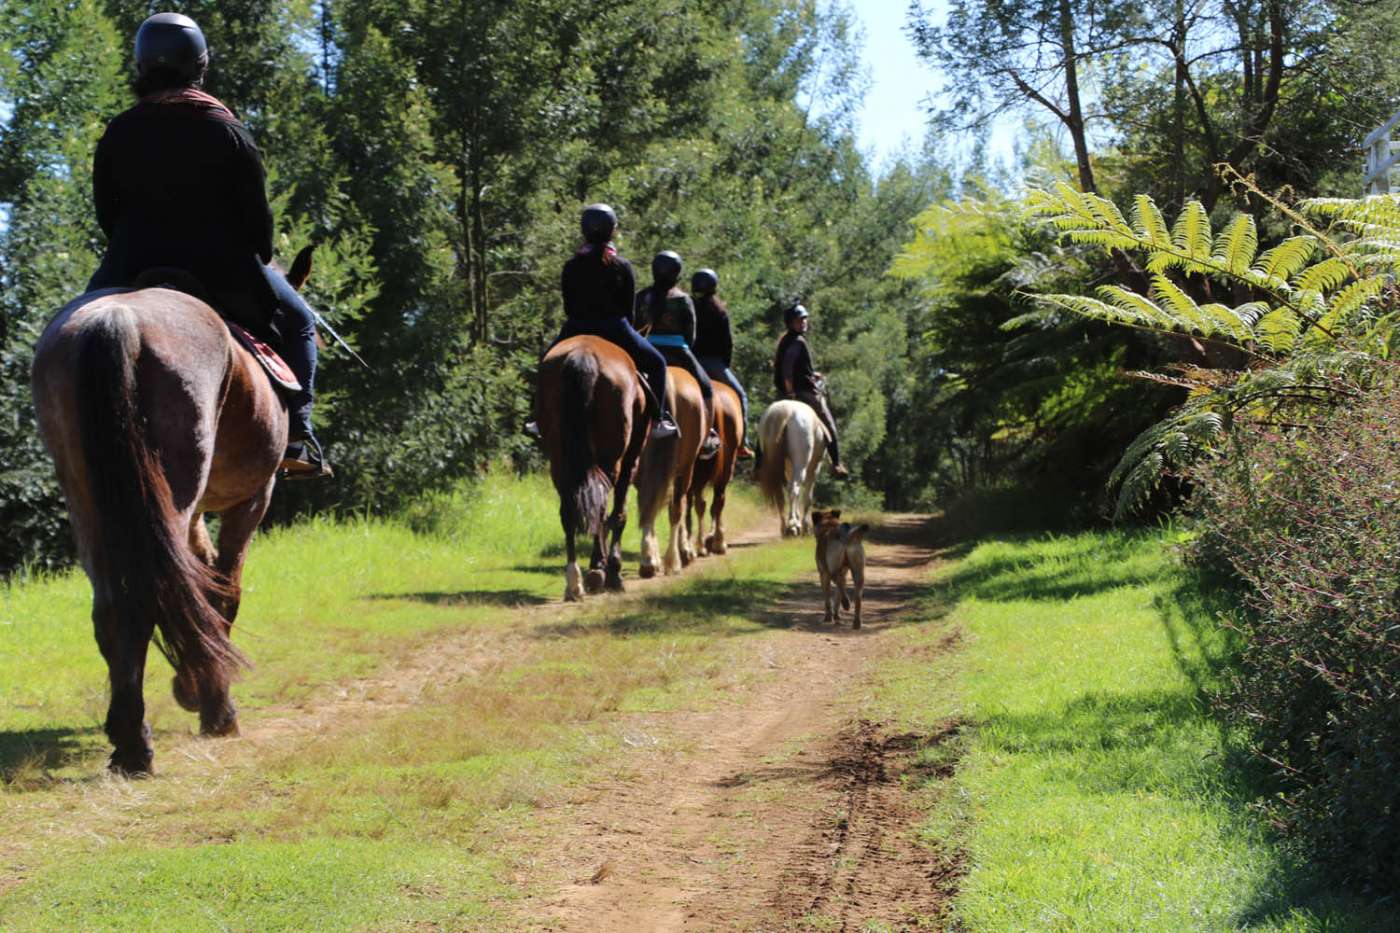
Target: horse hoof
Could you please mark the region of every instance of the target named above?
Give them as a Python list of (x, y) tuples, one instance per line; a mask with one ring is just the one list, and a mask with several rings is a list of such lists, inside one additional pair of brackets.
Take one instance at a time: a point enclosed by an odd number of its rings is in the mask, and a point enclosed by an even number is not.
[(154, 776), (153, 753), (149, 752), (139, 753), (135, 755), (123, 755), (114, 751), (109, 759), (108, 768), (113, 775), (130, 779), (142, 779)]
[(639, 568), (639, 576), (644, 579), (650, 579), (656, 576), (657, 569), (654, 565), (646, 564), (642, 564)]
[(608, 592), (619, 593), (625, 592), (625, 585), (622, 576), (611, 576), (606, 580), (605, 587)]
[(605, 586), (605, 573), (600, 569), (592, 569), (585, 575), (585, 589), (587, 593), (592, 594), (601, 593)]
[(582, 589), (576, 589), (572, 587), (566, 587), (563, 597), (564, 601), (569, 602), (577, 602), (582, 600), (583, 594)]

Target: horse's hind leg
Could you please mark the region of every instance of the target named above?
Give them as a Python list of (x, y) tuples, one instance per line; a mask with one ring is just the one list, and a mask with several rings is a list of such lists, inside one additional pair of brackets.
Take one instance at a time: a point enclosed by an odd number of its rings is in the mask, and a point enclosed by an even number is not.
[(709, 544), (709, 549), (713, 554), (724, 555), (727, 551), (727, 545), (723, 520), (723, 513), (727, 495), (727, 484), (716, 486), (711, 511), (713, 531)]
[[(241, 576), (252, 537), (265, 514), (271, 498), (274, 482), (271, 478), (263, 489), (254, 497), (221, 513), (218, 548), (212, 564), (225, 588), (221, 593), (211, 594), (211, 600), (223, 616), (230, 632), (241, 606)], [(227, 683), (193, 683), (193, 676), (188, 671), (177, 671), (172, 687), (178, 701), (187, 708), (196, 707), (200, 713), (201, 733), (210, 736), (238, 735), (237, 711), (230, 697)], [(207, 543), (208, 537), (202, 517), (197, 516), (191, 523), (191, 542), (202, 536)], [(203, 558), (205, 552), (196, 544), (195, 552)]]
[(582, 577), (577, 561), (575, 532), (570, 521), (566, 508), (561, 506), (561, 522), (564, 529), (566, 552), (566, 584), (563, 599), (567, 601), (577, 601), (582, 599), (583, 595)]
[(590, 563), (590, 568), (584, 579), (585, 591), (590, 594), (602, 593), (606, 578), (604, 568), (604, 549), (603, 545), (606, 534), (606, 529), (593, 537), (593, 548)]
[(687, 522), (689, 526), (692, 510), (696, 520), (695, 531), (691, 536), (696, 556), (707, 556), (711, 551), (710, 542), (707, 535), (707, 516), (705, 495), (703, 486), (693, 491), (687, 513)]
[(151, 623), (141, 620), (136, 628), (127, 628), (110, 598), (95, 585), (93, 616), (95, 634), (101, 652), (108, 665), (111, 691), (105, 731), (114, 748), (108, 765), (113, 772), (130, 776), (153, 773), (153, 747), (150, 728), (144, 721), (143, 681), (146, 656), (153, 629)]
[(799, 466), (794, 462), (792, 474), (787, 491), (787, 513), (783, 532), (784, 536), (799, 536), (805, 526), (803, 493), (806, 483), (807, 471), (805, 467)]

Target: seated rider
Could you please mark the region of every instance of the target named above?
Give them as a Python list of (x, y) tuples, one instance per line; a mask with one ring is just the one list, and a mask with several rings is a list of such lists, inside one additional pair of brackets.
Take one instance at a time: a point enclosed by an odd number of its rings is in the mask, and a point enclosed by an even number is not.
[(652, 263), (653, 285), (639, 293), (636, 298), (634, 321), (649, 328), (647, 339), (660, 350), (667, 363), (687, 370), (699, 384), (704, 406), (703, 424), (708, 426), (699, 456), (704, 460), (718, 453), (721, 441), (713, 425), (713, 384), (690, 348), (696, 338), (696, 314), (691, 298), (677, 285), (683, 268), (681, 257), (673, 251), (667, 250), (656, 254)]
[[(562, 286), (566, 319), (559, 334), (550, 345), (550, 349), (567, 338), (585, 334), (601, 337), (617, 345), (627, 352), (644, 378), (650, 418), (654, 421), (651, 438), (678, 436), (679, 431), (666, 408), (666, 362), (662, 355), (635, 330), (630, 319), (635, 288), (635, 275), (632, 265), (619, 254), (611, 242), (617, 230), (617, 218), (611, 207), (605, 204), (594, 204), (582, 211), (581, 228), (585, 242), (563, 267)], [(530, 422), (524, 430), (533, 437), (540, 437), (538, 423)]]
[(282, 468), (289, 477), (319, 477), (331, 473), (312, 432), (311, 417), (316, 351), (313, 313), (278, 269), (270, 265), (273, 251), (273, 222), (260, 155), (246, 127), (220, 101), (201, 90), (210, 59), (205, 38), (191, 18), (164, 12), (144, 20), (135, 38), (137, 104), (111, 120), (98, 143), (94, 160), (93, 187), (97, 219), (108, 240), (103, 260), (87, 289), (130, 286), (142, 272), (157, 268), (181, 269), (195, 277), (219, 311), (265, 339), (280, 337), (279, 348), (303, 389), (287, 402), (292, 422)]
[(833, 475), (840, 479), (848, 478), (849, 472), (840, 460), (836, 425), (826, 399), (823, 379), (820, 373), (814, 370), (810, 350), (805, 337), (809, 327), (809, 313), (800, 303), (786, 310), (784, 315), (787, 331), (778, 343), (774, 361), (774, 373), (775, 387), (782, 398), (798, 400), (807, 404), (813, 409), (828, 432), (829, 440), (828, 450), (833, 464)]
[(713, 379), (721, 381), (733, 388), (741, 401), (742, 411), (742, 430), (738, 459), (749, 459), (754, 455), (746, 443), (749, 406), (746, 392), (732, 369), (733, 340), (730, 319), (725, 305), (716, 295), (718, 284), (717, 274), (710, 268), (698, 270), (690, 279), (696, 314), (696, 338), (692, 349), (705, 370)]

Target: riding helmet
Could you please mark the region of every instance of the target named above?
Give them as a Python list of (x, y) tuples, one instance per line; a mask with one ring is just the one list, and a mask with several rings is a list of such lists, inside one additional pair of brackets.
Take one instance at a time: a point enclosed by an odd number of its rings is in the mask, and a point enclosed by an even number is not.
[(581, 223), (582, 234), (587, 242), (597, 244), (607, 243), (612, 237), (616, 229), (618, 222), (615, 212), (609, 205), (602, 203), (596, 203), (585, 208), (582, 214)]
[(135, 41), (135, 57), (138, 72), (143, 75), (156, 70), (171, 71), (188, 80), (193, 80), (201, 76), (207, 67), (209, 59), (208, 47), (204, 36), (196, 23), (188, 17), (177, 13), (166, 12), (154, 15), (145, 20), (137, 31)]
[(800, 318), (802, 319), (809, 318), (809, 313), (803, 305), (799, 303), (785, 310), (784, 319), (785, 323), (790, 324), (795, 320)]
[(682, 259), (675, 251), (665, 250), (656, 254), (652, 261), (651, 267), (653, 278), (658, 281), (673, 283), (679, 281), (683, 266)]
[(719, 282), (718, 277), (714, 270), (707, 268), (702, 268), (692, 275), (691, 282), (691, 291), (696, 294), (712, 294), (717, 291)]

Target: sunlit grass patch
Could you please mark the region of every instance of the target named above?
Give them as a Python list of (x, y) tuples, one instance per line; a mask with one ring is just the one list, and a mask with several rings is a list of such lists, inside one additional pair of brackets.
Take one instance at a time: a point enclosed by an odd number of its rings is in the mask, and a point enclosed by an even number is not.
[[(612, 723), (614, 714), (700, 705), (734, 683), (730, 662), (746, 636), (760, 636), (782, 620), (763, 613), (763, 603), (808, 569), (810, 544), (795, 542), (736, 550), (737, 560), (704, 560), (668, 588), (520, 614), (513, 609), (555, 599), (562, 588), (562, 560), (545, 552), (559, 533), (551, 501), (548, 533), (510, 527), (514, 521), (536, 521), (527, 505), (507, 523), (475, 522), (465, 499), (449, 501), (436, 526), (416, 532), (396, 522), (314, 521), (257, 539), (239, 638), (258, 666), (234, 691), (249, 721), (269, 725), (272, 739), (204, 742), (188, 737), (195, 723), (169, 700), (163, 663), (153, 660), (148, 688), (160, 775), (152, 781), (115, 781), (102, 773), (105, 678), (88, 632), (66, 619), (68, 643), (50, 663), (93, 668), (91, 693), (57, 691), (51, 705), (18, 710), (0, 693), (0, 731), (6, 808), (0, 810), (0, 855), (24, 880), (0, 891), (0, 929), (52, 928), (64, 916), (82, 916), (85, 928), (381, 929), (490, 925), (491, 905), (521, 892), (507, 883), (498, 841), (531, 824), (536, 809), (561, 802), (597, 768), (611, 768), (636, 737)], [(367, 675), (440, 643), (474, 654), (449, 660), (411, 694), (367, 680), (349, 702), (317, 711), (315, 693), (334, 697), (336, 681)], [(275, 911), (279, 898), (302, 898), (301, 878), (284, 880), (283, 865), (317, 880), (321, 893), (296, 910)], [(541, 497), (539, 482), (496, 479), (507, 502)], [(26, 588), (11, 588), (5, 605), (46, 609)], [(310, 725), (278, 741), (278, 722), (306, 724)], [(740, 504), (735, 526), (751, 522), (758, 508)], [(70, 578), (35, 586), (75, 586)]]
[(912, 652), (958, 638), (963, 648), (955, 654), (908, 659), (893, 666), (873, 704), (928, 732), (948, 720), (965, 724), (955, 740), (924, 752), (955, 759), (956, 777), (947, 779), (949, 760), (929, 762), (938, 776), (926, 782), (933, 810), (922, 832), (928, 844), (962, 852), (969, 863), (954, 910), (964, 930), (1377, 930), (1398, 928), (1393, 913), (1321, 888), (1248, 807), (1260, 789), (1213, 717), (1203, 694), (1229, 657), (1225, 637), (1210, 615), (1211, 593), (1171, 557), (1163, 535), (1107, 534), (986, 542), (939, 575), (923, 608), (926, 625), (907, 634)]
[(457, 928), (489, 917), (483, 896), (497, 890), (493, 857), (402, 841), (389, 848), (364, 839), (310, 839), (295, 845), (244, 841), (194, 848), (124, 847), (84, 858), (80, 872), (71, 865), (52, 865), (0, 902), (0, 926), (7, 930), (285, 930)]

